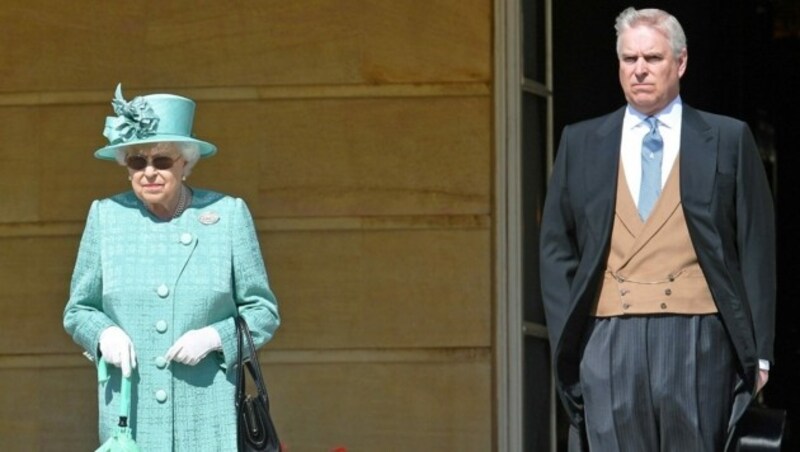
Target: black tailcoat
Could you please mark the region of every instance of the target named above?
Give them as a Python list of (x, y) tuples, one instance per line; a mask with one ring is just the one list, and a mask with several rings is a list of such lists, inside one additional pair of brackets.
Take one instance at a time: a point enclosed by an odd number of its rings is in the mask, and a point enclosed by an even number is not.
[[(759, 359), (773, 360), (775, 293), (775, 244), (773, 203), (764, 168), (751, 133), (746, 124), (735, 119), (696, 110), (684, 104), (680, 148), (680, 190), (682, 205), (693, 246), (738, 359), (740, 374), (745, 384), (755, 387)], [(558, 391), (574, 425), (582, 424), (583, 417), (578, 373), (585, 324), (605, 270), (614, 216), (624, 108), (610, 114), (568, 126), (563, 131), (547, 193), (541, 227), (540, 260), (542, 291), (555, 368)], [(746, 407), (739, 403), (734, 405), (734, 419), (738, 419)]]

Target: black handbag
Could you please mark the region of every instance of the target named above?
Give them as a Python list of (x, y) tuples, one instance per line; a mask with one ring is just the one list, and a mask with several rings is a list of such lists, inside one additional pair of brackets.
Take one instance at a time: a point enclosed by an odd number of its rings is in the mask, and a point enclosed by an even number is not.
[(746, 411), (737, 426), (737, 435), (736, 452), (755, 452), (780, 451), (786, 420), (786, 410), (772, 409), (752, 404)]
[[(246, 322), (241, 316), (235, 316), (237, 339), (236, 384), (235, 404), (237, 419), (238, 451), (243, 452), (257, 451), (262, 452), (281, 452), (281, 447), (275, 427), (270, 415), (269, 400), (253, 340)], [(256, 394), (248, 394), (246, 388), (245, 373), (249, 373), (257, 389)]]

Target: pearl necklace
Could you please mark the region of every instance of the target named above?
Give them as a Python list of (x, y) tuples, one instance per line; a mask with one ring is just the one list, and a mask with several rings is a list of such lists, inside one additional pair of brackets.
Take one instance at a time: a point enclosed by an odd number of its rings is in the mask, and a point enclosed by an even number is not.
[(181, 185), (181, 192), (180, 196), (179, 201), (172, 217), (173, 219), (179, 217), (183, 212), (187, 206), (187, 200), (188, 198), (187, 193), (188, 191), (184, 185)]

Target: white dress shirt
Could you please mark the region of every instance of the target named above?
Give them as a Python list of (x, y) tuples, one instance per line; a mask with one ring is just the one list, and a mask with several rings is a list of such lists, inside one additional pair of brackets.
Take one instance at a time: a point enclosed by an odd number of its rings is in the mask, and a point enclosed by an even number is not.
[[(621, 163), (624, 169), (626, 180), (634, 202), (638, 207), (641, 178), (641, 153), (644, 136), (649, 132), (650, 128), (645, 119), (649, 117), (637, 111), (628, 105), (624, 114), (621, 144)], [(661, 186), (663, 188), (679, 152), (682, 120), (682, 103), (679, 95), (660, 112), (654, 115), (658, 122), (658, 130), (663, 140), (663, 152)]]

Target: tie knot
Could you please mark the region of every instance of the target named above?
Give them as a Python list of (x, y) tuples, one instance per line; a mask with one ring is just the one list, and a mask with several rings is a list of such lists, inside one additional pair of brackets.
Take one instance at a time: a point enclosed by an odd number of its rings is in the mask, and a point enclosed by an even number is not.
[(658, 125), (658, 121), (655, 117), (651, 116), (645, 119), (649, 126), (651, 131), (656, 130)]

